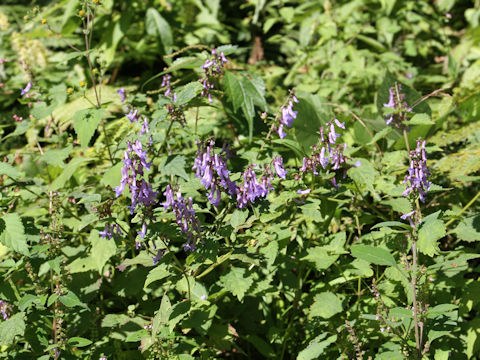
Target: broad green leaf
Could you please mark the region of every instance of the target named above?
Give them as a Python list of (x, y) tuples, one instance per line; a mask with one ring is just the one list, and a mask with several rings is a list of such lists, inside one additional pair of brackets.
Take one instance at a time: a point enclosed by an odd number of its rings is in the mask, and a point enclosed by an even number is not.
[(331, 344), (337, 340), (337, 335), (333, 335), (329, 337), (325, 340), (321, 341), (327, 335), (325, 334), (319, 336), (312, 341), (307, 347), (298, 354), (297, 360), (315, 360), (321, 358), (320, 355), (324, 354), (324, 350)]
[(169, 315), (168, 321), (169, 327), (169, 331), (172, 332), (176, 325), (184, 318), (188, 315), (190, 310), (191, 304), (189, 300), (187, 300), (176, 304), (173, 306)]
[(15, 168), (9, 164), (4, 162), (1, 162), (0, 160), (0, 176), (2, 175), (6, 175), (14, 179), (18, 179), (20, 176), (20, 172)]
[(371, 228), (372, 230), (378, 228), (389, 227), (393, 227), (395, 226), (407, 229), (411, 228), (410, 227), (410, 226), (404, 223), (396, 221), (385, 221), (387, 222), (383, 222), (376, 224)]
[(89, 240), (92, 244), (91, 256), (95, 262), (97, 270), (101, 273), (104, 266), (107, 262), (116, 252), (117, 248), (114, 240), (100, 237), (97, 230), (93, 229), (89, 237)]
[(236, 228), (241, 225), (244, 224), (248, 217), (249, 212), (248, 209), (236, 209), (231, 216), (230, 221), (231, 226), (235, 229)]
[(155, 36), (160, 38), (163, 45), (164, 50), (166, 54), (170, 53), (172, 49), (173, 39), (172, 32), (170, 26), (167, 21), (163, 18), (157, 10), (153, 8), (149, 8), (146, 12), (145, 27), (146, 30), (149, 35)]
[(128, 334), (128, 335), (125, 340), (127, 342), (139, 342), (144, 339), (150, 338), (151, 335), (147, 329), (143, 329), (136, 331)]
[(88, 146), (91, 139), (104, 115), (104, 109), (84, 109), (76, 112), (73, 116), (73, 121), (74, 129), (76, 133), (82, 147), (84, 149)]
[(232, 72), (227, 71), (223, 77), (222, 81), (224, 86), (227, 97), (232, 104), (235, 112), (242, 110), (244, 116), (247, 121), (249, 132), (249, 138), (251, 142), (253, 133), (254, 103), (253, 98), (248, 95), (246, 90), (245, 90), (243, 82), (238, 79)]
[(310, 308), (309, 313), (309, 318), (316, 317), (321, 317), (325, 319), (330, 318), (336, 314), (342, 312), (343, 308), (341, 300), (335, 294), (331, 292), (323, 292), (314, 296), (314, 301)]
[(26, 313), (20, 312), (15, 314), (6, 320), (0, 322), (0, 345), (7, 345), (12, 344), (16, 336), (23, 336), (25, 331), (26, 326), (24, 318)]
[(49, 149), (42, 155), (41, 160), (45, 161), (48, 164), (54, 166), (65, 167), (65, 165), (64, 160), (67, 159), (72, 149), (72, 145), (70, 145), (62, 149)]
[(80, 337), (72, 337), (68, 339), (68, 344), (72, 345), (70, 346), (80, 347), (84, 347), (89, 345), (92, 344), (92, 341), (88, 339)]
[(178, 91), (176, 101), (176, 105), (179, 106), (183, 105), (187, 103), (194, 98), (200, 93), (202, 89), (202, 85), (197, 81), (198, 82), (193, 82), (189, 83), (184, 86)]
[(73, 261), (69, 266), (70, 273), (76, 273), (85, 272), (96, 269), (97, 268), (96, 261), (92, 256), (89, 256), (85, 258), (78, 258)]
[(149, 272), (145, 281), (144, 288), (145, 288), (150, 284), (155, 281), (157, 281), (165, 278), (169, 276), (170, 274), (166, 265), (162, 263), (163, 264), (160, 264)]
[(468, 217), (462, 220), (452, 232), (457, 235), (458, 239), (470, 242), (476, 241), (480, 241), (480, 215), (476, 215), (474, 216)]
[(307, 249), (307, 255), (301, 259), (314, 263), (317, 270), (324, 270), (328, 268), (338, 259), (338, 255), (332, 255), (325, 249), (321, 247), (315, 247)]
[(370, 263), (378, 265), (391, 266), (396, 266), (396, 262), (394, 258), (388, 250), (382, 248), (369, 246), (370, 245), (353, 245), (351, 248), (352, 256), (366, 261)]
[(81, 307), (87, 309), (88, 309), (87, 305), (80, 301), (80, 300), (77, 295), (73, 292), (72, 291), (68, 291), (68, 293), (59, 297), (60, 302), (67, 307)]
[(220, 279), (225, 289), (229, 291), (234, 295), (241, 301), (243, 300), (245, 294), (250, 287), (253, 283), (253, 279), (250, 277), (245, 277), (246, 269), (242, 268), (234, 267), (229, 271), (229, 273), (221, 277)]
[(7, 247), (12, 250), (24, 255), (28, 256), (29, 252), (25, 230), (24, 226), (20, 217), (17, 213), (11, 213), (3, 215), (0, 219), (0, 242)]
[(122, 177), (121, 173), (121, 169), (124, 165), (123, 162), (119, 162), (105, 172), (101, 180), (102, 184), (106, 186), (110, 186), (113, 189), (121, 184), (120, 183)]
[(184, 155), (173, 155), (168, 157), (165, 163), (162, 168), (162, 172), (166, 177), (171, 175), (175, 176), (179, 176), (185, 179), (185, 180), (189, 180), (188, 175), (185, 170), (186, 161)]
[(367, 159), (361, 158), (354, 158), (353, 161), (360, 161), (361, 165), (358, 167), (354, 167), (350, 168), (347, 172), (348, 176), (360, 186), (365, 186), (368, 190), (373, 192), (374, 190), (373, 186), (377, 173), (374, 168), (372, 164)]
[(76, 157), (70, 161), (59, 176), (54, 180), (50, 186), (50, 190), (54, 191), (59, 189), (62, 188), (73, 175), (78, 168), (85, 162), (90, 160), (80, 157)]
[(172, 309), (171, 303), (167, 293), (164, 293), (160, 306), (159, 310), (155, 314), (153, 321), (152, 332), (152, 336), (155, 337), (160, 332), (162, 328), (168, 326), (168, 319)]
[(260, 337), (254, 334), (247, 334), (245, 337), (247, 341), (251, 343), (265, 358), (271, 358), (275, 357), (275, 352), (271, 345), (269, 344), (264, 340)]
[(415, 114), (407, 123), (410, 125), (433, 125), (434, 123), (428, 114), (420, 113), (422, 114)]
[[(301, 146), (303, 150), (303, 153), (310, 154), (312, 146), (317, 143), (319, 136), (318, 132), (321, 126), (325, 124), (329, 120), (327, 114), (317, 109), (312, 102), (312, 99), (305, 97), (298, 97), (299, 103), (294, 103), (294, 111), (298, 111), (297, 117), (293, 120), (292, 126), (295, 130), (295, 137), (297, 141)], [(292, 131), (286, 127), (284, 129), (287, 134)]]
[(417, 244), (418, 250), (422, 253), (432, 257), (437, 254), (439, 250), (437, 241), (446, 235), (446, 231), (445, 224), (440, 220), (436, 219), (431, 221), (427, 221), (423, 223), (418, 232), (418, 240)]

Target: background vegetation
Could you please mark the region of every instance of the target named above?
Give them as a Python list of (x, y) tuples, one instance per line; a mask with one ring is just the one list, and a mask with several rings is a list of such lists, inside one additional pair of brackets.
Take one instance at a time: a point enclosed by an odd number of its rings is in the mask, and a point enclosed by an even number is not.
[[(11, 359), (363, 359), (479, 359), (480, 350), (479, 213), (480, 175), (480, 2), (447, 0), (249, 1), (192, 0), (76, 0), (24, 2), (5, 0), (0, 6), (0, 271), (0, 357)], [(237, 198), (224, 191), (217, 208), (206, 198), (209, 192), (193, 170), (199, 142), (211, 141), (215, 153), (225, 157), (231, 180), (240, 184), (248, 164), (256, 164), (257, 177), (281, 155), (287, 178), (274, 177), (270, 193), (239, 208)], [(152, 165), (142, 178), (159, 194), (130, 211), (131, 188), (116, 196), (126, 151), (140, 140)], [(338, 130), (346, 161), (338, 171), (331, 167), (316, 174), (301, 171), (303, 158), (316, 153), (312, 147), (320, 141), (319, 127), (327, 129), (335, 118), (346, 127)], [(409, 162), (407, 149), (415, 149), (417, 138), (425, 139), (431, 185), (424, 202), (402, 195)], [(179, 225), (164, 193), (170, 185), (188, 201), (191, 196), (195, 217), (189, 217), (187, 234)], [(221, 73), (212, 77), (211, 103), (199, 79), (206, 79), (202, 68), (214, 48), (228, 59)], [(403, 121), (399, 127), (388, 126), (390, 90), (405, 98), (406, 108), (392, 112)], [(276, 133), (289, 99), (297, 113), (283, 139)], [(196, 251), (184, 250), (188, 234), (199, 237)], [(417, 208), (415, 228), (399, 217)], [(202, 231), (191, 229), (198, 220)], [(124, 88), (125, 103), (117, 91)], [(139, 121), (131, 121), (136, 109)]]

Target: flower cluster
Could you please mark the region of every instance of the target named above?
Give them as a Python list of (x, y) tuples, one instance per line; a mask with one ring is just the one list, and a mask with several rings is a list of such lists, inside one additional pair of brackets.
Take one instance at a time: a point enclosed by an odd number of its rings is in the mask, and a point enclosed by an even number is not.
[(166, 191), (164, 193), (166, 200), (163, 204), (164, 209), (172, 208), (175, 214), (177, 224), (179, 225), (181, 232), (187, 235), (187, 241), (184, 246), (185, 251), (189, 250), (194, 252), (198, 240), (201, 239), (201, 234), (202, 230), (199, 221), (195, 215), (195, 211), (193, 208), (193, 202), (191, 197), (188, 198), (188, 201), (183, 198), (180, 191), (174, 192), (170, 185), (167, 185)]
[(110, 239), (113, 237), (120, 237), (124, 235), (120, 228), (121, 227), (117, 224), (112, 224), (106, 223), (105, 226), (104, 230), (99, 232), (102, 238), (106, 238)]
[[(341, 129), (345, 129), (345, 124), (334, 118), (334, 121), (326, 124), (326, 132), (323, 126), (320, 129), (320, 146), (314, 145), (312, 155), (310, 158), (304, 157), (303, 161), (303, 165), (299, 170), (304, 173), (311, 169), (314, 175), (318, 175), (317, 169), (320, 165), (323, 169), (326, 169), (328, 165), (331, 165), (331, 170), (339, 170), (342, 164), (346, 163), (347, 158), (343, 153), (346, 148), (346, 143), (341, 145), (336, 143), (337, 138), (341, 135), (335, 132), (335, 125)], [(338, 187), (334, 176), (331, 181), (335, 187)], [(360, 164), (355, 164), (355, 166), (360, 166)], [(344, 178), (346, 175), (344, 172)]]
[(0, 311), (3, 320), (7, 320), (9, 316), (8, 317), (9, 305), (6, 301), (0, 300)]
[(211, 90), (214, 89), (214, 79), (219, 75), (223, 74), (223, 70), (224, 66), (228, 61), (222, 51), (219, 55), (216, 50), (217, 49), (213, 49), (211, 53), (213, 57), (206, 60), (206, 61), (201, 67), (204, 73), (204, 77), (199, 81), (202, 83), (203, 89), (201, 95), (203, 96), (207, 96), (210, 103), (214, 102), (213, 101), (211, 95)]
[(176, 93), (172, 92), (171, 85), (171, 74), (167, 74), (163, 76), (161, 86), (166, 89), (164, 95), (169, 98), (174, 102), (165, 105), (170, 117), (172, 122), (177, 121), (184, 127), (186, 123), (185, 116), (183, 110), (184, 105), (176, 106), (177, 97)]
[[(166, 74), (162, 77), (162, 81), (161, 86), (165, 88), (166, 88), (164, 94), (166, 97), (170, 97), (171, 95), (171, 84), (170, 79), (171, 81), (171, 76), (170, 74)], [(173, 94), (174, 98), (176, 98), (176, 94)]]
[(218, 207), (221, 197), (221, 192), (220, 188), (222, 188), (230, 194), (230, 196), (234, 196), (236, 191), (236, 184), (230, 180), (229, 176), (230, 172), (227, 168), (226, 160), (220, 155), (214, 153), (213, 149), (214, 141), (211, 139), (206, 147), (202, 143), (197, 142), (198, 147), (197, 156), (194, 162), (193, 170), (196, 170), (196, 177), (200, 178), (202, 183), (209, 192), (207, 196), (209, 200), (214, 206)]
[[(427, 192), (430, 188), (431, 183), (427, 179), (430, 174), (427, 167), (427, 160), (425, 148), (426, 141), (418, 139), (416, 149), (410, 151), (409, 156), (410, 163), (407, 174), (404, 179), (403, 183), (407, 184), (407, 188), (401, 195), (406, 196), (412, 195), (415, 199), (418, 196), (421, 201), (425, 203), (425, 197)], [(410, 226), (415, 227), (417, 221), (415, 219), (416, 210), (414, 210), (401, 216), (402, 220), (409, 220)]]
[(276, 124), (275, 130), (278, 134), (281, 139), (287, 136), (284, 130), (284, 126), (291, 127), (293, 123), (293, 120), (297, 117), (298, 111), (293, 111), (293, 102), (297, 103), (299, 102), (294, 93), (291, 89), (287, 105), (283, 106), (281, 109), (281, 117), (278, 126)]
[[(128, 184), (132, 199), (130, 209), (132, 215), (137, 204), (141, 204), (145, 206), (150, 206), (154, 204), (158, 193), (153, 191), (151, 185), (143, 179), (144, 169), (150, 170), (151, 162), (147, 162), (147, 155), (143, 148), (142, 143), (137, 139), (135, 143), (127, 142), (127, 149), (124, 153), (124, 157), (123, 161), (124, 165), (121, 170), (122, 177), (120, 185), (115, 189), (117, 198), (122, 194), (127, 184)], [(141, 178), (136, 178), (138, 174)]]
[(389, 108), (391, 113), (386, 115), (386, 124), (388, 125), (392, 124), (396, 127), (402, 129), (405, 127), (404, 122), (406, 119), (406, 114), (412, 111), (405, 100), (405, 94), (401, 92), (401, 84), (396, 83), (394, 87), (389, 88), (389, 99), (388, 103), (382, 105), (386, 108)]
[(425, 202), (426, 193), (429, 189), (431, 184), (427, 178), (430, 174), (427, 167), (427, 159), (425, 149), (426, 140), (417, 139), (417, 146), (415, 150), (410, 151), (409, 157), (410, 161), (410, 165), (408, 169), (408, 173), (402, 183), (407, 184), (407, 188), (402, 195), (407, 196), (412, 193), (415, 197), (418, 195), (421, 201)]
[(123, 88), (119, 89), (118, 88), (117, 93), (120, 95), (121, 99), (120, 98), (121, 103), (124, 103), (126, 99), (126, 96), (125, 89)]
[(243, 183), (238, 185), (236, 192), (237, 194), (237, 207), (242, 208), (248, 205), (249, 202), (252, 203), (258, 198), (267, 196), (269, 192), (273, 190), (271, 183), (272, 178), (273, 180), (273, 175), (269, 167), (266, 168), (264, 173), (259, 182), (255, 174), (254, 167), (257, 165), (253, 164), (248, 166), (242, 175)]

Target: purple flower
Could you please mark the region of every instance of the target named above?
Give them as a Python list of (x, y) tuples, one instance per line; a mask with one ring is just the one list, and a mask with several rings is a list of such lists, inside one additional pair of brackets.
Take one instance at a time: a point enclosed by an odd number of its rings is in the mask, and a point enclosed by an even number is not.
[(431, 184), (427, 179), (430, 174), (427, 167), (427, 161), (425, 149), (426, 140), (417, 140), (417, 146), (415, 150), (410, 151), (409, 155), (410, 163), (407, 174), (404, 179), (403, 183), (407, 184), (407, 189), (401, 194), (406, 197), (412, 193), (414, 197), (418, 196), (422, 202), (425, 202), (426, 193), (429, 189)]
[(117, 90), (117, 93), (120, 95), (121, 99), (120, 98), (121, 103), (124, 103), (126, 99), (125, 89), (123, 88), (121, 88)]
[(414, 221), (413, 223), (412, 217), (415, 215), (416, 211), (415, 210), (401, 216), (400, 218), (404, 220), (408, 219), (411, 227), (414, 228), (416, 227)]
[(242, 175), (243, 183), (237, 186), (237, 207), (242, 208), (248, 205), (248, 203), (252, 203), (258, 198), (267, 196), (269, 192), (273, 190), (271, 183), (271, 179), (273, 178), (270, 168), (267, 167), (259, 182), (257, 178), (254, 170), (255, 164), (250, 164), (247, 168)]
[[(405, 114), (412, 111), (408, 106), (405, 100), (405, 94), (401, 92), (401, 84), (396, 83), (395, 87), (389, 88), (389, 99), (388, 103), (384, 103), (383, 107), (391, 109), (392, 113), (385, 115), (386, 119), (386, 124), (389, 125), (393, 123), (394, 126), (398, 128), (406, 128), (404, 123), (407, 119)], [(396, 92), (398, 88), (398, 97)]]
[(291, 89), (287, 105), (281, 108), (281, 117), (279, 121), (278, 125), (275, 125), (275, 130), (278, 134), (281, 139), (285, 138), (286, 134), (284, 130), (284, 126), (291, 127), (293, 123), (297, 116), (298, 112), (293, 110), (293, 102), (299, 102), (294, 93)]
[(149, 126), (148, 121), (146, 117), (144, 117), (144, 121), (142, 125), (141, 132), (140, 130), (141, 135), (144, 135), (145, 133), (149, 133)]
[(140, 116), (137, 109), (133, 109), (127, 114), (125, 114), (128, 119), (129, 119), (131, 123), (136, 122), (139, 120)]
[(8, 315), (7, 310), (8, 312), (9, 305), (6, 301), (0, 300), (0, 312), (2, 315), (3, 320), (7, 320), (8, 319)]
[(146, 227), (146, 223), (145, 221), (142, 225), (142, 226), (141, 230), (136, 233), (139, 235), (140, 235), (142, 240), (143, 240), (146, 234), (147, 226)]
[(172, 208), (175, 214), (177, 224), (180, 228), (182, 233), (187, 234), (187, 241), (184, 246), (184, 250), (194, 251), (196, 249), (196, 245), (201, 236), (202, 230), (199, 221), (195, 215), (195, 211), (193, 208), (193, 202), (191, 197), (186, 201), (182, 196), (180, 191), (174, 192), (170, 185), (168, 185), (164, 194), (167, 200), (163, 205), (165, 209)]
[(110, 239), (113, 237), (117, 238), (123, 236), (124, 234), (121, 230), (119, 225), (117, 224), (112, 224), (106, 223), (103, 231), (99, 231), (99, 236), (100, 234), (102, 238), (106, 238)]
[(311, 189), (306, 189), (302, 190), (301, 189), (297, 190), (297, 193), (302, 195), (306, 195), (310, 193), (311, 191)]
[(23, 96), (29, 92), (29, 91), (32, 87), (32, 85), (30, 81), (23, 90), (22, 88), (21, 91), (21, 96)]
[(283, 165), (283, 160), (280, 156), (276, 156), (273, 161), (274, 168), (277, 175), (279, 177), (283, 179), (286, 179), (286, 175), (288, 172), (289, 171), (285, 171)]
[(219, 75), (223, 74), (223, 70), (224, 66), (228, 61), (225, 56), (223, 52), (219, 54), (217, 52), (214, 48), (211, 53), (213, 57), (207, 59), (201, 67), (204, 73), (204, 77), (200, 79), (203, 89), (200, 95), (208, 97), (209, 102), (212, 103), (213, 101), (211, 96), (211, 92), (214, 88), (214, 81)]
[(221, 195), (220, 190), (221, 189), (225, 190), (230, 196), (235, 196), (236, 184), (230, 180), (230, 172), (227, 168), (226, 160), (220, 155), (214, 153), (213, 149), (214, 141), (210, 140), (207, 146), (197, 142), (198, 147), (197, 156), (194, 161), (194, 165), (192, 169), (197, 171), (195, 172), (196, 177), (201, 179), (201, 183), (206, 189), (210, 191), (207, 196), (209, 200), (213, 205), (218, 207)]
[(171, 79), (171, 75), (169, 74), (165, 74), (162, 79), (162, 81), (161, 86), (166, 88), (164, 95), (168, 97), (171, 95), (171, 85), (170, 81)]

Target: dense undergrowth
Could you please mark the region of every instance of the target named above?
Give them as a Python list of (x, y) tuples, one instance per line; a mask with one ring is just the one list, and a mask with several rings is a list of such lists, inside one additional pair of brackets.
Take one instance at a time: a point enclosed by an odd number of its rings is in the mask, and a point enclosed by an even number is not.
[(480, 2), (445, 0), (430, 1), (360, 0), (349, 1), (77, 0), (22, 2), (7, 0), (0, 5), (0, 300), (0, 357), (10, 359), (454, 359), (479, 359), (480, 350), (479, 213), (480, 125)]

